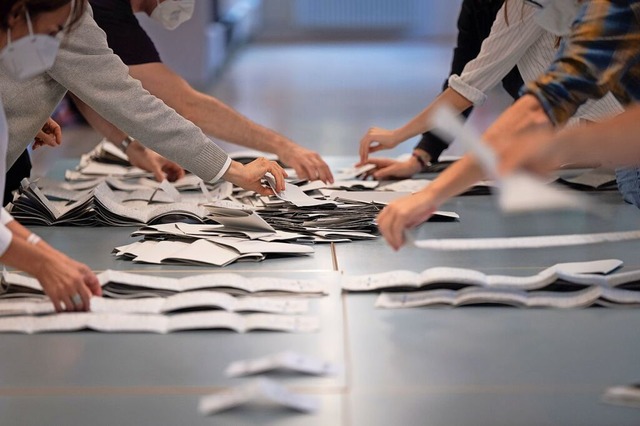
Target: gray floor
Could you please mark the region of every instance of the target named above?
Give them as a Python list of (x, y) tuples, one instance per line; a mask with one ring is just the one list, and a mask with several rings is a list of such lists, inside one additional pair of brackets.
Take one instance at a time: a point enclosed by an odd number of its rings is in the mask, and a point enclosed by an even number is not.
[[(236, 264), (224, 269), (145, 266), (114, 260), (109, 253), (114, 246), (127, 243), (132, 229), (91, 229), (37, 228), (37, 232), (58, 248), (99, 270), (110, 268), (176, 276), (206, 272), (237, 272), (249, 276), (294, 276), (322, 279), (332, 290), (331, 296), (313, 301), (313, 309), (322, 319), (322, 331), (307, 336), (270, 333), (190, 332), (164, 336), (136, 334), (60, 333), (32, 336), (0, 335), (0, 425), (134, 424), (139, 425), (271, 424), (366, 425), (639, 425), (640, 411), (600, 403), (601, 392), (608, 386), (640, 380), (640, 317), (636, 310), (589, 309), (561, 311), (502, 308), (422, 309), (391, 311), (373, 309), (374, 294), (339, 294), (336, 287), (340, 276), (403, 269), (419, 271), (432, 266), (472, 267), (488, 273), (520, 275), (535, 273), (556, 262), (613, 258), (623, 259), (626, 271), (640, 267), (637, 242), (550, 249), (442, 253), (412, 249), (393, 252), (382, 241), (320, 246), (312, 257)], [(255, 46), (241, 53), (213, 91), (242, 112), (328, 155), (352, 155), (360, 135), (372, 124), (394, 127), (418, 111), (440, 86), (448, 55), (447, 46), (401, 45), (309, 46)], [(207, 418), (196, 413), (198, 397), (237, 382), (221, 376), (228, 361), (286, 349), (301, 350), (345, 365), (343, 373), (333, 378), (274, 376), (295, 389), (319, 397), (323, 406), (317, 415), (303, 415), (269, 407), (250, 407)], [(460, 223), (426, 223), (419, 228), (420, 237), (561, 234), (637, 229), (640, 211), (622, 203), (616, 193), (590, 195), (609, 212), (607, 219), (579, 214), (548, 214), (503, 218), (489, 196), (459, 197), (444, 206), (461, 214)], [(479, 113), (475, 121), (481, 125), (499, 110), (501, 100)], [(354, 158), (331, 159), (333, 164), (347, 163)], [(44, 159), (38, 166), (51, 168)]]

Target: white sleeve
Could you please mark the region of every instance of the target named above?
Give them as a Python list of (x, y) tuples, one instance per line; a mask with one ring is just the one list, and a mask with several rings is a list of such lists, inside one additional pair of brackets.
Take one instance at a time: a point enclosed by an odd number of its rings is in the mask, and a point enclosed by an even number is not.
[(0, 256), (3, 256), (6, 251), (8, 248), (12, 240), (13, 235), (11, 231), (4, 225), (6, 224), (0, 224)]
[[(498, 12), (489, 36), (483, 41), (480, 52), (476, 58), (468, 63), (460, 75), (452, 75), (449, 80), (449, 86), (466, 98), (475, 105), (481, 105), (486, 99), (486, 93), (495, 86), (505, 77), (532, 45), (544, 34), (544, 30), (535, 23), (534, 18), (535, 9), (528, 5), (523, 5), (518, 2), (510, 2), (508, 8), (506, 2)], [(505, 19), (505, 6), (507, 15)]]
[(0, 224), (5, 225), (6, 225), (14, 220), (15, 220), (12, 215), (3, 208), (1, 208), (0, 211)]

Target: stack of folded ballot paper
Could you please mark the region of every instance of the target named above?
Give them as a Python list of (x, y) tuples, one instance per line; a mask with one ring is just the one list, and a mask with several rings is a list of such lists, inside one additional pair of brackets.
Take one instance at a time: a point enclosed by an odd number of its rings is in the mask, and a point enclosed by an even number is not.
[(431, 268), (419, 273), (407, 271), (393, 271), (377, 274), (342, 278), (342, 287), (344, 291), (367, 291), (390, 290), (379, 295), (376, 306), (382, 308), (402, 308), (431, 306), (500, 305), (524, 307), (571, 308), (594, 306), (619, 307), (640, 307), (640, 271), (612, 273), (622, 266), (622, 261), (614, 259), (598, 261), (556, 264), (532, 276), (487, 275), (471, 269), (441, 267)]
[(36, 279), (18, 274), (4, 272), (2, 276), (2, 292), (0, 296), (0, 332), (35, 333), (53, 331), (70, 331), (88, 329), (105, 332), (141, 332), (166, 333), (185, 330), (208, 329), (228, 329), (241, 332), (261, 329), (265, 330), (291, 332), (314, 332), (320, 327), (318, 317), (307, 315), (309, 308), (309, 299), (298, 297), (327, 294), (327, 287), (315, 281), (275, 278), (248, 278), (235, 274), (208, 274), (175, 279), (107, 270), (97, 275), (105, 296), (91, 298), (91, 312), (55, 314), (53, 305), (43, 293), (42, 288)]

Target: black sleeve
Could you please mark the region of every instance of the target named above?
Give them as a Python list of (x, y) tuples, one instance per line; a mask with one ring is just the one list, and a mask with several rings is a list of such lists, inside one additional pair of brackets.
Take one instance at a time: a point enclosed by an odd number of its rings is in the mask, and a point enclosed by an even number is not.
[[(462, 5), (457, 24), (458, 32), (457, 43), (453, 53), (451, 68), (449, 75), (460, 75), (467, 63), (476, 58), (480, 51), (482, 43), (488, 36), (498, 11), (502, 6), (505, 0), (464, 0)], [(437, 162), (440, 155), (448, 146), (450, 141), (446, 141), (428, 132), (423, 134), (422, 138), (416, 147), (423, 150), (429, 154), (432, 162)], [(503, 80), (503, 86), (515, 100), (519, 88), (524, 84), (515, 66)], [(465, 119), (470, 115), (472, 107), (462, 113)], [(448, 79), (443, 86), (444, 91), (448, 86)]]
[(137, 65), (162, 61), (151, 39), (140, 25), (131, 8), (130, 0), (90, 0), (96, 22), (106, 34), (108, 45), (121, 59), (126, 65)]

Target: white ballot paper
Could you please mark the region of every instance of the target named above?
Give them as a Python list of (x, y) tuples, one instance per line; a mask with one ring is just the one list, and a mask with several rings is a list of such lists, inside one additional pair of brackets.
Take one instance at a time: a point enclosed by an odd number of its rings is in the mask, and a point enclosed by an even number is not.
[[(189, 276), (181, 278), (173, 278), (123, 272), (112, 270), (107, 270), (97, 275), (97, 276), (105, 294), (114, 297), (124, 296), (138, 293), (142, 290), (167, 294), (218, 288), (227, 288), (240, 290), (247, 293), (268, 292), (302, 293), (307, 294), (328, 294), (328, 287), (319, 281), (282, 278), (262, 277), (248, 278), (238, 274), (222, 273), (215, 273)], [(21, 287), (42, 292), (42, 288), (37, 279), (19, 274), (4, 271), (2, 276), (4, 288)]]
[(286, 370), (308, 374), (321, 376), (326, 375), (336, 375), (339, 370), (338, 366), (334, 363), (326, 362), (316, 358), (290, 351), (288, 351), (253, 359), (236, 361), (230, 364), (225, 371), (226, 377), (237, 377), (257, 374), (275, 370)]
[(608, 274), (622, 266), (623, 261), (615, 259), (607, 259), (588, 262), (562, 263), (554, 265), (532, 276), (487, 275), (483, 273), (472, 269), (445, 267), (436, 267), (427, 269), (420, 273), (401, 270), (361, 276), (342, 276), (342, 289), (349, 291), (371, 291), (386, 288), (397, 288), (410, 287), (419, 288), (434, 284), (449, 284), (453, 283), (458, 285), (523, 290), (541, 289), (561, 278), (567, 281), (582, 285), (600, 284), (602, 276), (597, 274)]
[(306, 194), (298, 186), (285, 182), (285, 190), (278, 193), (275, 192), (276, 184), (274, 178), (266, 174), (265, 178), (267, 182), (279, 199), (290, 202), (298, 207), (306, 207), (326, 205), (335, 205), (335, 202), (326, 200), (319, 200), (311, 197)]
[(541, 248), (570, 246), (605, 243), (616, 242), (640, 239), (640, 231), (626, 231), (622, 232), (618, 232), (587, 234), (577, 234), (521, 237), (487, 238), (456, 238), (452, 239), (410, 240), (418, 248), (446, 251), (459, 250), (487, 250), (510, 249)]
[(210, 415), (257, 400), (273, 403), (301, 412), (310, 413), (317, 411), (320, 405), (318, 400), (310, 396), (302, 395), (293, 393), (283, 386), (272, 380), (262, 378), (251, 382), (210, 395), (202, 397), (199, 402), (198, 409), (201, 414), (206, 415)]
[(0, 332), (10, 332), (30, 334), (55, 331), (75, 331), (85, 329), (90, 329), (102, 332), (146, 332), (164, 334), (172, 332), (188, 330), (223, 329), (228, 329), (241, 333), (253, 330), (265, 330), (289, 332), (314, 332), (319, 330), (319, 317), (269, 314), (252, 314), (242, 315), (235, 313), (220, 311), (207, 311), (168, 315), (113, 313), (95, 313), (91, 312), (73, 313), (66, 313), (38, 316), (11, 316), (0, 318)]
[(640, 384), (633, 384), (631, 385), (610, 387), (606, 389), (605, 393), (603, 395), (603, 401), (610, 404), (627, 406), (631, 407), (640, 408)]
[(556, 187), (546, 183), (533, 175), (520, 171), (507, 176), (500, 176), (498, 171), (496, 154), (473, 130), (463, 124), (457, 115), (451, 108), (445, 106), (436, 110), (433, 115), (433, 123), (435, 132), (447, 138), (455, 138), (465, 145), (474, 155), (483, 168), (498, 185), (499, 199), (499, 205), (503, 211), (512, 213), (545, 210), (562, 210), (566, 209), (593, 210), (592, 206), (588, 199), (574, 192), (561, 191)]
[[(164, 297), (149, 297), (130, 299), (117, 299), (102, 297), (91, 297), (91, 312), (98, 313), (163, 314), (188, 309), (217, 308), (232, 312), (259, 312), (285, 314), (304, 313), (308, 311), (309, 305), (309, 300), (294, 298), (258, 297), (235, 297), (227, 293), (211, 291), (191, 291)], [(21, 315), (34, 315), (53, 314), (55, 310), (53, 305), (48, 298), (39, 298), (25, 297), (0, 300), (0, 316)]]

